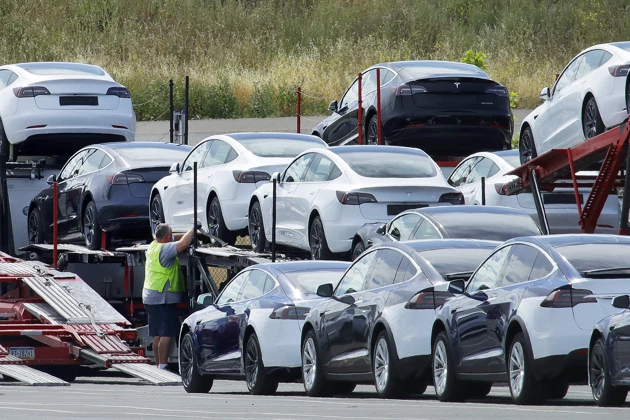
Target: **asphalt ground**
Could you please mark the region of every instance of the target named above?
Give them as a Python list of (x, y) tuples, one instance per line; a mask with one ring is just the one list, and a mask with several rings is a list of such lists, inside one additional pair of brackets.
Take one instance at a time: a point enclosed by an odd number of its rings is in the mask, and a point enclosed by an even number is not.
[(508, 388), (504, 386), (495, 386), (487, 398), (463, 403), (441, 403), (435, 398), (433, 388), (429, 387), (424, 395), (404, 400), (384, 400), (377, 397), (373, 386), (358, 386), (355, 392), (346, 397), (324, 398), (310, 398), (304, 394), (302, 384), (281, 384), (275, 396), (253, 396), (248, 393), (244, 382), (232, 381), (216, 381), (210, 394), (187, 394), (181, 386), (151, 386), (136, 379), (117, 377), (79, 378), (69, 387), (31, 387), (0, 381), (0, 418), (4, 420), (45, 419), (132, 419), (136, 418), (238, 420), (298, 419), (302, 420), (321, 419), (366, 420), (395, 419), (433, 420), (460, 419), (560, 420), (567, 419), (574, 420), (599, 418), (609, 420), (628, 419), (630, 403), (620, 408), (601, 408), (594, 405), (589, 388), (585, 386), (571, 386), (566, 399), (550, 402), (542, 406), (516, 406), (511, 403)]

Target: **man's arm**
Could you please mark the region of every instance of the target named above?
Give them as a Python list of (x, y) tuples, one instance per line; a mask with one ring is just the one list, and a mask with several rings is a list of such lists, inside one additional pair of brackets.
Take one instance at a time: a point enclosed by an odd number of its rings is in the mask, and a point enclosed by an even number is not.
[(177, 242), (177, 253), (181, 253), (186, 250), (186, 249), (192, 242), (193, 237), (194, 229), (191, 229), (182, 236)]

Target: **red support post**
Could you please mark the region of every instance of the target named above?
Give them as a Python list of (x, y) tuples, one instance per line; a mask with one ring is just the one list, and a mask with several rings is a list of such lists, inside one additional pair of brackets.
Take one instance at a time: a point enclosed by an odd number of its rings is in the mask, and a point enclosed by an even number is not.
[(358, 73), (358, 112), (357, 116), (358, 122), (358, 136), (357, 143), (362, 146), (363, 142), (363, 119), (362, 96), (362, 73)]
[(381, 87), (380, 68), (376, 68), (376, 73), (377, 97), (377, 144), (382, 146), (383, 142), (382, 140), (381, 117)]
[(101, 247), (104, 251), (107, 247), (107, 232), (103, 230), (102, 229), (101, 238)]
[(58, 256), (57, 258), (58, 248), (58, 184), (56, 180), (53, 184), (53, 268), (55, 269), (57, 268), (57, 264)]
[(301, 133), (301, 95), (301, 86), (298, 86), (297, 89), (297, 116), (296, 114), (297, 120), (297, 134)]

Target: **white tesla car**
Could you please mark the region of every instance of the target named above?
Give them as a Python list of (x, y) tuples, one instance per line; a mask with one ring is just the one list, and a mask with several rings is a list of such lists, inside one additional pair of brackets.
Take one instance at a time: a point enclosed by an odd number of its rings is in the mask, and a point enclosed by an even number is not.
[(551, 149), (572, 147), (613, 127), (622, 123), (628, 116), (626, 93), (626, 79), (630, 66), (630, 42), (614, 42), (593, 46), (583, 51), (568, 64), (558, 78), (552, 88), (545, 87), (539, 96), (546, 101), (528, 115), (521, 124), (519, 147), (521, 164)]
[[(457, 166), (448, 179), (448, 183), (457, 188), (463, 193), (466, 204), (481, 205), (482, 199), (481, 178), (486, 177), (486, 204), (490, 206), (501, 206), (521, 209), (528, 213), (538, 225), (539, 221), (532, 193), (523, 193), (515, 195), (506, 195), (504, 185), (514, 180), (516, 176), (504, 175), (520, 165), (519, 154), (517, 150), (495, 152), (482, 152), (471, 155), (465, 159)], [(543, 192), (543, 199), (551, 233), (580, 233), (578, 212), (574, 190), (570, 188), (558, 188), (551, 192)], [(616, 234), (619, 223), (619, 203), (616, 195), (611, 194), (608, 198), (598, 221), (596, 233), (605, 233)], [(586, 202), (590, 189), (584, 188), (579, 190), (582, 204)], [(580, 172), (579, 175), (588, 175), (590, 172)]]
[[(419, 149), (391, 146), (345, 146), (307, 151), (294, 160), (281, 174), (275, 174), (278, 180), (276, 199), (277, 203), (276, 243), (312, 252), (313, 259), (331, 259), (337, 254), (350, 252), (354, 235), (365, 223), (376, 222), (386, 223), (394, 216), (407, 209), (439, 205), (463, 204), (462, 194), (448, 184), (436, 163), (425, 153)], [(255, 190), (249, 205), (249, 233), (253, 249), (260, 252), (271, 238), (272, 206), (272, 184), (267, 184)]]
[[(115, 82), (111, 76), (98, 66), (76, 63), (50, 62), (35, 62), (0, 66), (0, 135), (7, 138), (13, 149), (13, 155), (38, 155), (59, 154), (66, 146), (73, 152), (89, 144), (116, 141), (134, 141), (136, 122), (129, 89)], [(9, 151), (3, 148), (4, 153)]]
[(176, 162), (171, 169), (171, 174), (157, 182), (153, 188), (150, 198), (150, 215), (153, 232), (157, 223), (164, 222), (170, 224), (174, 232), (185, 232), (193, 226), (193, 173), (194, 161), (198, 164), (198, 220), (214, 235), (229, 243), (234, 243), (237, 235), (247, 232), (248, 220), (248, 205), (253, 191), (270, 180), (270, 174), (282, 170), (298, 155), (307, 149), (327, 147), (326, 143), (314, 136), (288, 133), (236, 133), (227, 135), (217, 135), (206, 138), (193, 149), (181, 164)]

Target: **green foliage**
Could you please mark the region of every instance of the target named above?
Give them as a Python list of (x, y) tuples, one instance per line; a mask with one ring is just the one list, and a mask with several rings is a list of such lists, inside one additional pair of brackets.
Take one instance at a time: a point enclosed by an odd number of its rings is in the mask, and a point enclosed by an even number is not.
[(518, 108), (519, 102), (519, 97), (517, 92), (513, 92), (513, 91), (509, 93), (509, 98), (510, 108), (514, 109), (517, 108)]
[(515, 132), (513, 138), (511, 142), (512, 146), (512, 149), (518, 149), (519, 140), (520, 136), (520, 132)]
[(487, 66), (485, 60), (487, 55), (483, 53), (474, 51), (469, 49), (464, 55), (461, 61), (465, 63), (474, 65), (478, 67), (483, 70), (487, 70)]

